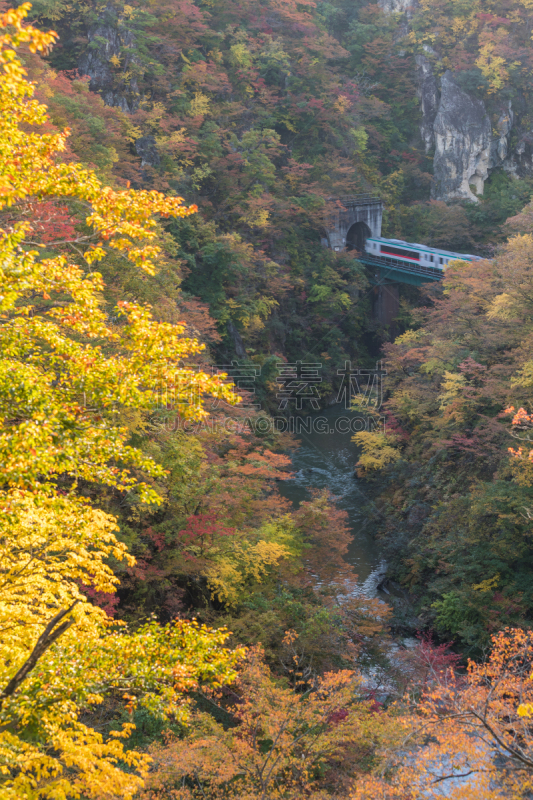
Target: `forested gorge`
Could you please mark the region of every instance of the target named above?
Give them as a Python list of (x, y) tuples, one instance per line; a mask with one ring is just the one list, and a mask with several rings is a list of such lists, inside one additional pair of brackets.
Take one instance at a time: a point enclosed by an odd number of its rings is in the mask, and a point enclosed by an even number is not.
[[(533, 9), (529, 0), (424, 0), (411, 4), (357, 0), (150, 0), (146, 2), (43, 0), (21, 4), (1, 1), (0, 26), (0, 798), (191, 800), (327, 800), (530, 797), (533, 789), (532, 572), (533, 194)], [(298, 439), (271, 422), (280, 414), (280, 369), (295, 362), (321, 366), (312, 408), (335, 403), (345, 362), (371, 369), (380, 357), (386, 370), (380, 426), (354, 435), (362, 450), (355, 467), (370, 524), (388, 562), (385, 596), (366, 596), (347, 557), (352, 531), (330, 491), (316, 492), (296, 507), (281, 492)], [(376, 290), (356, 250), (327, 248), (327, 214), (353, 195), (375, 195), (384, 202), (383, 236), (479, 255), (483, 260), (451, 262), (441, 282), (402, 287), (399, 316), (385, 327), (374, 313)]]

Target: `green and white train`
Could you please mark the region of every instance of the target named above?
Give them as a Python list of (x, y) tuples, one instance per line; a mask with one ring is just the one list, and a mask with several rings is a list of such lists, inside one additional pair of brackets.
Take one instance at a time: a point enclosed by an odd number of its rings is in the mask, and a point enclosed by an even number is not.
[(480, 257), (469, 254), (464, 254), (407, 242), (402, 240), (381, 238), (374, 238), (368, 237), (365, 243), (365, 250), (368, 255), (378, 258), (398, 260), (408, 264), (426, 269), (431, 269), (444, 271), (451, 260), (478, 261)]

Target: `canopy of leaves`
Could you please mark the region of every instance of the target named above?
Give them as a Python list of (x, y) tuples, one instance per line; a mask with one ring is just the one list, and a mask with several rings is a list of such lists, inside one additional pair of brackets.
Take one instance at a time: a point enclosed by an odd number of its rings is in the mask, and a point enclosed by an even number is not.
[[(235, 396), (220, 378), (182, 368), (182, 358), (203, 349), (198, 340), (183, 337), (184, 327), (154, 322), (148, 307), (123, 302), (117, 309), (119, 321), (111, 327), (101, 301), (102, 277), (92, 267), (110, 251), (151, 274), (161, 249), (156, 245), (155, 215), (182, 216), (194, 212), (180, 200), (154, 192), (116, 191), (102, 185), (92, 171), (60, 159), (67, 133), (42, 133), (47, 109), (35, 100), (17, 51), (26, 42), (32, 51), (47, 49), (56, 37), (22, 25), (28, 5), (0, 16), (0, 198), (1, 228), (0, 499), (1, 510), (0, 653), (0, 792), (3, 797), (99, 797), (104, 792), (131, 798), (146, 769), (146, 757), (124, 747), (120, 739), (129, 734), (131, 723), (109, 738), (81, 721), (84, 713), (107, 700), (117, 704), (141, 702), (163, 718), (184, 716), (183, 692), (204, 681), (215, 684), (232, 679), (239, 654), (221, 648), (228, 635), (185, 622), (163, 628), (153, 622), (134, 632), (110, 625), (106, 613), (89, 602), (85, 589), (114, 593), (117, 582), (109, 561), (136, 563), (116, 537), (115, 518), (92, 506), (80, 487), (92, 483), (124, 493), (136, 492), (145, 503), (161, 503), (158, 492), (140, 476), (162, 476), (162, 468), (128, 443), (129, 433), (117, 417), (120, 411), (151, 409), (160, 381), (175, 387), (178, 411), (198, 419), (206, 413), (201, 398), (210, 391), (235, 403)], [(49, 216), (60, 199), (82, 209), (85, 220), (69, 220), (59, 233), (77, 244), (77, 261), (46, 253), (50, 239), (39, 242), (40, 216), (21, 219), (31, 209), (45, 205)]]
[[(446, 273), (442, 293), (433, 294), (427, 307), (419, 311), (419, 327), (398, 338), (387, 350), (391, 394), (385, 408), (403, 432), (401, 460), (386, 468), (389, 480), (382, 531), (399, 576), (412, 591), (419, 609), (445, 635), (461, 640), (463, 646), (476, 647), (483, 645), (491, 631), (512, 624), (529, 624), (533, 607), (528, 575), (531, 568), (530, 521), (531, 464), (526, 446), (514, 451), (518, 458), (510, 459), (510, 419), (504, 412), (510, 405), (525, 409), (515, 420), (515, 437), (527, 440), (531, 381), (531, 270), (533, 243), (530, 232), (512, 237), (493, 260), (473, 263), (455, 262)], [(529, 205), (514, 224), (527, 231), (531, 211)]]

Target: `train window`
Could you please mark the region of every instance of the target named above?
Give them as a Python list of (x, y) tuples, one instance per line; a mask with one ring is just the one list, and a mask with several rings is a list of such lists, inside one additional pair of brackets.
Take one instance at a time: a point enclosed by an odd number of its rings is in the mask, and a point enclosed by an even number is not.
[(387, 244), (381, 244), (381, 253), (385, 255), (400, 256), (407, 259), (419, 261), (420, 259), (418, 251), (413, 251), (397, 247), (391, 246)]
[(430, 255), (430, 262), (433, 263), (434, 261), (434, 256), (432, 255)]
[(439, 258), (439, 264), (441, 264), (442, 266), (443, 262), (443, 258), (441, 258), (443, 257)]

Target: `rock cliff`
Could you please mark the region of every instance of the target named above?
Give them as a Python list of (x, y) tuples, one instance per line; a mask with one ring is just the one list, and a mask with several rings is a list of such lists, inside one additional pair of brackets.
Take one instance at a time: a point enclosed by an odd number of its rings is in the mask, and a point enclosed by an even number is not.
[(511, 101), (509, 101), (506, 108), (501, 111), (496, 126), (497, 135), (492, 140), (491, 145), (490, 162), (489, 167), (492, 169), (496, 167), (507, 163), (509, 151), (509, 144), (511, 131), (513, 127), (514, 117)]
[(403, 14), (405, 13), (409, 14), (414, 4), (414, 0), (378, 0), (378, 4), (383, 11), (388, 14), (397, 13)]
[(141, 159), (141, 167), (150, 166), (157, 167), (160, 163), (160, 157), (157, 148), (155, 137), (151, 135), (147, 135), (137, 139), (134, 146), (136, 153)]
[(477, 202), (476, 194), (482, 194), (484, 183), (488, 176), (491, 153), (491, 123), (482, 101), (472, 97), (462, 90), (455, 82), (451, 73), (447, 71), (441, 79), (441, 93), (439, 105), (433, 126), (435, 143), (433, 197), (440, 200), (465, 199)]
[(130, 113), (137, 109), (139, 101), (139, 91), (135, 78), (126, 80), (119, 77), (113, 60), (120, 65), (120, 75), (128, 75), (128, 68), (136, 61), (133, 53), (134, 37), (132, 31), (128, 29), (113, 7), (108, 6), (100, 14), (97, 22), (88, 32), (88, 48), (79, 60), (78, 67), (80, 73), (91, 77), (90, 90), (100, 93), (107, 105), (120, 107), (125, 113)]
[(426, 153), (432, 149), (435, 143), (434, 124), (438, 109), (439, 103), (439, 92), (436, 79), (433, 73), (432, 65), (427, 57), (423, 55), (417, 55), (415, 59), (417, 75), (418, 95), (421, 105), (422, 119), (420, 127), (421, 136), (425, 146)]
[(532, 114), (524, 99), (518, 96), (514, 100), (514, 108), (510, 100), (500, 101), (494, 97), (489, 109), (481, 99), (474, 97), (460, 87), (451, 72), (445, 72), (439, 83), (435, 78), (430, 60), (424, 54), (415, 57), (421, 113), (420, 134), (427, 153), (434, 149), (434, 178), (431, 197), (441, 200), (465, 199), (477, 202), (477, 197), (483, 193), (484, 183), (493, 170), (501, 168), (513, 176), (520, 178), (533, 175), (533, 132), (527, 123)]

